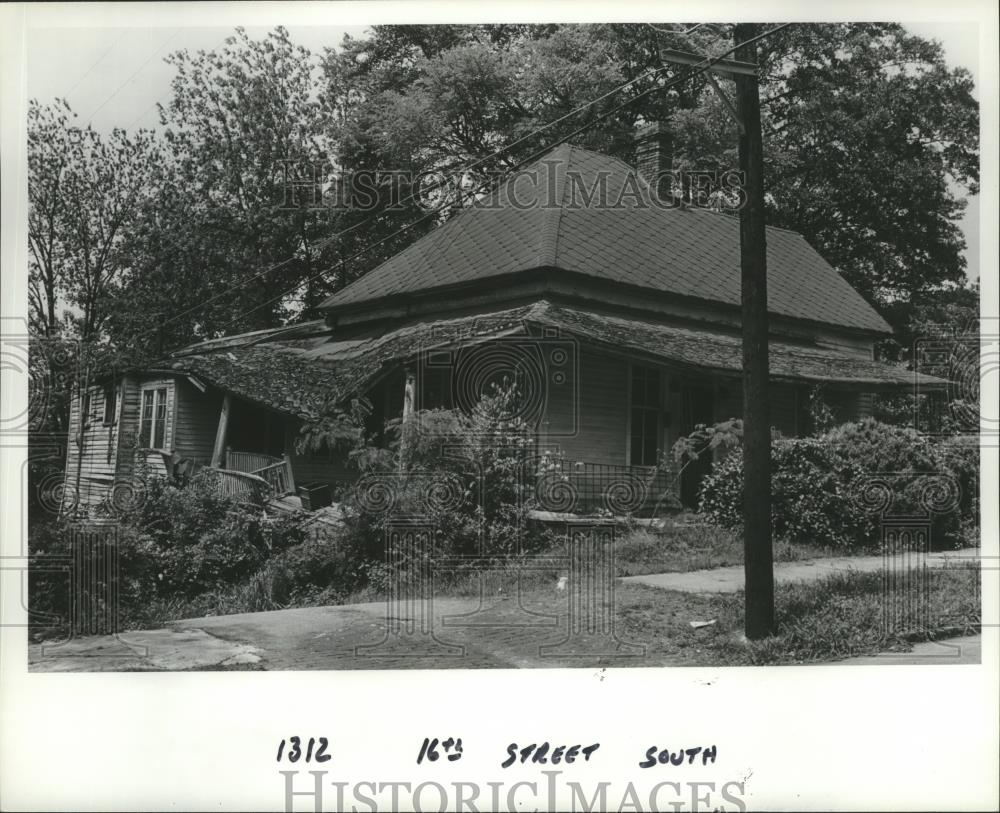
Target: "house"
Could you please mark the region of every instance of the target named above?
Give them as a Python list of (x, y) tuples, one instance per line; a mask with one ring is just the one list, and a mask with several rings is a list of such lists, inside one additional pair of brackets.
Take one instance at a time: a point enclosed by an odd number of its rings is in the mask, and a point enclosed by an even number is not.
[[(489, 381), (517, 369), (523, 381), (523, 412), (546, 447), (558, 449), (578, 488), (579, 502), (562, 509), (589, 510), (594, 496), (622, 478), (647, 488), (658, 454), (695, 426), (741, 415), (740, 246), (738, 219), (730, 215), (660, 203), (646, 180), (668, 163), (662, 129), (655, 125), (639, 132), (639, 171), (612, 157), (569, 145), (559, 146), (498, 189), (322, 303), (324, 318), (307, 323), (202, 342), (172, 353), (154, 364), (93, 386), (73, 406), (65, 485), (69, 499), (92, 506), (129, 487), (140, 464), (164, 471), (178, 460), (218, 469), (230, 489), (265, 488), (276, 498), (288, 497), (304, 482), (343, 483), (358, 475), (334, 453), (298, 455), (294, 442), (303, 424), (361, 393), (372, 403), (371, 427), (412, 408), (469, 407)], [(874, 342), (890, 333), (890, 326), (799, 234), (773, 227), (767, 230), (772, 422), (783, 434), (795, 436), (808, 430), (807, 399), (811, 387), (822, 385), (827, 400), (845, 421), (869, 414), (872, 392), (945, 387), (945, 382), (875, 361)], [(674, 487), (683, 501), (691, 503), (703, 470), (691, 465)]]

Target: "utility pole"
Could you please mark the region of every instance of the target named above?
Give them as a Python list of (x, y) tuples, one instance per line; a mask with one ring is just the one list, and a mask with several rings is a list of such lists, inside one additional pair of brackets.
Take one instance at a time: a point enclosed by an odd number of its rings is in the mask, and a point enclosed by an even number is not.
[[(769, 370), (765, 210), (763, 180), (763, 155), (758, 77), (737, 73), (734, 77), (736, 88), (736, 114), (741, 124), (739, 140), (739, 159), (745, 195), (740, 210), (743, 372), (743, 430), (744, 486), (743, 500), (745, 575), (745, 632), (748, 639), (760, 639), (772, 633), (774, 624), (774, 584), (771, 527), (771, 432), (768, 397)], [(735, 59), (745, 63), (757, 64), (757, 44), (748, 41), (757, 35), (756, 24), (736, 24), (734, 32)]]

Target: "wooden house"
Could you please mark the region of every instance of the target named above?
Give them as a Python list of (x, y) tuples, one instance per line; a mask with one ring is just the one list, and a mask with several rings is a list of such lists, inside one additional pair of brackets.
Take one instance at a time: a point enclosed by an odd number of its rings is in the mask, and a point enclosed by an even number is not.
[[(517, 369), (525, 382), (525, 414), (545, 446), (559, 449), (569, 472), (593, 489), (622, 476), (645, 477), (661, 452), (695, 426), (741, 415), (740, 246), (738, 217), (660, 201), (642, 175), (616, 158), (564, 144), (322, 304), (323, 319), (289, 327), (205, 341), (172, 353), (153, 365), (92, 387), (74, 404), (66, 476), (67, 497), (87, 506), (106, 501), (116, 486), (127, 493), (138, 461), (162, 471), (176, 461), (193, 461), (225, 472), (234, 489), (264, 484), (278, 498), (306, 482), (341, 483), (356, 476), (345, 460), (331, 454), (296, 455), (294, 441), (302, 425), (332, 405), (363, 394), (374, 404), (373, 424), (402, 412), (407, 391), (414, 407), (468, 407), (497, 374)], [(945, 382), (875, 361), (874, 342), (890, 333), (889, 324), (797, 233), (768, 227), (767, 242), (772, 422), (786, 436), (807, 431), (807, 393), (818, 384), (843, 421), (868, 414), (873, 392), (941, 387)], [(655, 126), (639, 147), (640, 169), (662, 166)], [(680, 480), (679, 497), (692, 502), (700, 471), (693, 465)]]

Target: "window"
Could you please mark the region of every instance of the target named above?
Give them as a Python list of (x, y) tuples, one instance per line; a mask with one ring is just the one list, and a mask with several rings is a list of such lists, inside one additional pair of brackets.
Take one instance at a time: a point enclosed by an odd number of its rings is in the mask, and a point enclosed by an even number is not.
[(117, 391), (113, 385), (105, 388), (104, 393), (104, 408), (103, 423), (106, 425), (113, 425), (115, 422), (116, 411)]
[(140, 443), (150, 448), (159, 449), (163, 448), (165, 440), (166, 407), (167, 389), (163, 388), (143, 390), (142, 397), (140, 432)]
[(656, 465), (659, 446), (660, 425), (662, 420), (662, 400), (661, 377), (658, 369), (633, 365), (632, 370), (630, 426), (630, 465), (649, 466)]
[(83, 394), (81, 401), (81, 425), (84, 430), (89, 427), (91, 423), (91, 394), (89, 390)]

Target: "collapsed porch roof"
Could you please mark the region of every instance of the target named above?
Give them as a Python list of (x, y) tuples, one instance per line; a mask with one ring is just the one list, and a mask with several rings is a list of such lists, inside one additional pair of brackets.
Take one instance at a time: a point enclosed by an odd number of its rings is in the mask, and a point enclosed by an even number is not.
[[(194, 347), (173, 356), (163, 366), (179, 373), (191, 374), (240, 397), (292, 416), (312, 418), (364, 391), (392, 367), (416, 358), (420, 353), (513, 335), (541, 335), (545, 331), (609, 351), (655, 360), (680, 372), (739, 376), (742, 368), (741, 337), (704, 329), (675, 326), (624, 315), (612, 315), (541, 301), (529, 305), (462, 317), (416, 322), (372, 336), (344, 340), (328, 333), (320, 335), (291, 332), (248, 336), (241, 344), (238, 337), (217, 348)], [(870, 391), (910, 389), (917, 385), (922, 392), (947, 387), (945, 380), (831, 349), (779, 341), (770, 342), (771, 378), (776, 381), (821, 384)]]

